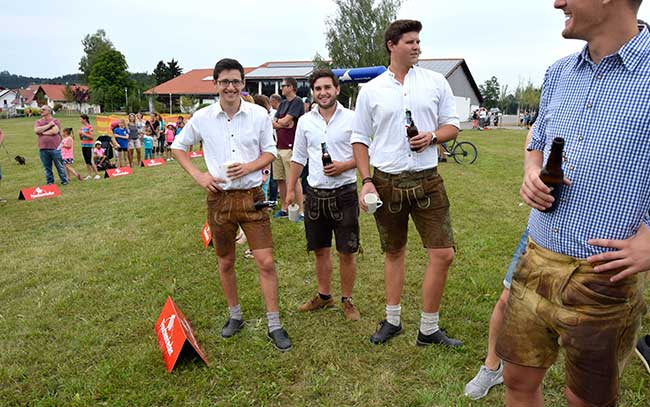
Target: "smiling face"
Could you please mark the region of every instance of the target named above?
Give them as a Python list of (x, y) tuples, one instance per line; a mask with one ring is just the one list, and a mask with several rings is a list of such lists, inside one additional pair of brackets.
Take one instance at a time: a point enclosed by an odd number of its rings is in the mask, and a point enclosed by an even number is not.
[(241, 93), (244, 86), (244, 81), (239, 70), (232, 69), (221, 71), (215, 81), (214, 81), (221, 100), (225, 103), (230, 104), (237, 103), (241, 97)]
[(326, 109), (330, 108), (335, 105), (337, 101), (337, 97), (340, 92), (340, 88), (334, 85), (333, 80), (329, 77), (321, 77), (316, 80), (313, 85), (313, 92), (315, 101), (321, 109)]
[(601, 26), (608, 16), (608, 15), (601, 0), (555, 0), (554, 7), (563, 11), (565, 15), (565, 25), (561, 35), (568, 39), (579, 39), (589, 41), (598, 31), (599, 26)]
[(396, 44), (388, 40), (387, 46), (390, 51), (391, 62), (395, 61), (396, 62), (403, 65), (413, 65), (417, 63), (421, 51), (420, 48), (420, 38), (418, 32), (412, 31), (403, 34)]

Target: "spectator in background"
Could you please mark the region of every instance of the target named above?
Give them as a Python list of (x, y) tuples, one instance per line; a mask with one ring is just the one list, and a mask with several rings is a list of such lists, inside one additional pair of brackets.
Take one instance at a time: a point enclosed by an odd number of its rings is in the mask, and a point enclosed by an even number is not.
[(119, 125), (113, 129), (113, 134), (116, 142), (118, 146), (118, 166), (121, 167), (125, 166), (127, 161), (128, 147), (129, 140), (128, 131), (124, 118), (119, 120)]
[(143, 138), (144, 150), (144, 160), (153, 159), (153, 149), (154, 139), (152, 134), (152, 130), (150, 126), (146, 126), (148, 127), (145, 127), (145, 134)]
[(47, 184), (54, 184), (54, 178), (52, 168), (53, 163), (60, 179), (62, 185), (67, 185), (69, 182), (61, 156), (61, 152), (58, 148), (61, 142), (61, 125), (59, 120), (53, 118), (51, 106), (46, 105), (42, 105), (40, 112), (41, 119), (37, 120), (34, 126), (34, 130), (38, 138), (39, 154), (43, 166)]
[(94, 131), (93, 127), (90, 123), (89, 118), (86, 114), (81, 114), (80, 119), (81, 127), (78, 132), (81, 145), (82, 153), (87, 169), (87, 176), (83, 179), (87, 180), (91, 179), (91, 171), (95, 173), (94, 179), (98, 180), (101, 179), (93, 160), (93, 152), (92, 152), (94, 141)]
[(166, 161), (171, 161), (175, 159), (172, 157), (171, 146), (175, 138), (176, 130), (175, 126), (173, 123), (169, 123), (168, 125), (167, 123), (167, 129), (165, 132), (165, 149)]
[(104, 168), (105, 168), (106, 162), (106, 157), (104, 149), (102, 148), (102, 144), (100, 141), (96, 141), (94, 147), (93, 152), (93, 156), (94, 164), (99, 167)]
[[(271, 116), (271, 106), (269, 98), (265, 95), (255, 95), (253, 98), (256, 104), (263, 107), (269, 114), (270, 119), (272, 120), (274, 116)], [(262, 187), (266, 200), (269, 200), (269, 196), (270, 172), (270, 165), (262, 170), (263, 180)]]
[(137, 166), (140, 166), (142, 158), (142, 144), (141, 144), (139, 128), (137, 124), (136, 118), (135, 114), (132, 113), (128, 115), (128, 157), (129, 166), (133, 168), (133, 151), (135, 150), (137, 154)]
[(72, 137), (73, 128), (65, 128), (63, 131), (63, 139), (60, 145), (61, 155), (65, 168), (67, 177), (70, 179), (74, 176), (80, 181), (82, 181), (82, 177), (72, 166), (74, 163), (74, 143)]

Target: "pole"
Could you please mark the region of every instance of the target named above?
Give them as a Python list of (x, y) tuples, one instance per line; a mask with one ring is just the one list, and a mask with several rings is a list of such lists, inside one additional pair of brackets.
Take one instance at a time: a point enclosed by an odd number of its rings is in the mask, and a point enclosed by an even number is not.
[(170, 111), (169, 113), (171, 116), (172, 112), (172, 95), (173, 94), (169, 93), (169, 100), (170, 108), (169, 106)]
[(128, 88), (126, 87), (124, 88), (125, 92), (125, 110), (128, 114)]

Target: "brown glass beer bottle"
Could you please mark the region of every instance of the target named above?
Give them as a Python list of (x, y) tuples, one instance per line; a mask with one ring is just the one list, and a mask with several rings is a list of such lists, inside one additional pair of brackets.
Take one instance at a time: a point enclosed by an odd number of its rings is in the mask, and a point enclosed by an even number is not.
[[(413, 120), (411, 111), (407, 108), (405, 112), (406, 116), (406, 129), (407, 137), (409, 140), (413, 137), (417, 136), (419, 132), (419, 131), (415, 124)], [(411, 151), (418, 151), (418, 149), (413, 147), (410, 147)]]
[(554, 198), (552, 206), (542, 211), (545, 213), (549, 213), (555, 210), (559, 202), (561, 192), (563, 185), (564, 174), (562, 168), (562, 164), (564, 143), (564, 139), (560, 137), (556, 137), (553, 141), (550, 154), (546, 163), (540, 173), (540, 178), (544, 184), (551, 188), (551, 194)]

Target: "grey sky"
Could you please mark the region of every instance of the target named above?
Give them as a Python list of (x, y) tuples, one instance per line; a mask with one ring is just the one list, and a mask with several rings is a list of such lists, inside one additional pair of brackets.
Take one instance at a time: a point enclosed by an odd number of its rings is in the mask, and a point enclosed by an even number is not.
[[(185, 72), (197, 68), (210, 68), (221, 57), (236, 57), (246, 66), (256, 66), (271, 60), (310, 60), (317, 51), (326, 58), (325, 35), (325, 19), (337, 10), (331, 0), (224, 1), (216, 0), (133, 0), (129, 1), (107, 0), (84, 1), (72, 0), (32, 0), (16, 2), (3, 1), (0, 13), (3, 35), (0, 69), (27, 76), (50, 77), (76, 72), (83, 52), (81, 41), (85, 35), (103, 27), (117, 49), (125, 55), (131, 72), (152, 72), (159, 60), (177, 59)], [(478, 84), (494, 75), (512, 91), (519, 81), (531, 80), (537, 85), (541, 84), (546, 67), (558, 58), (581, 49), (583, 42), (564, 40), (560, 34), (565, 21), (562, 12), (554, 9), (552, 0), (500, 0), (496, 1), (462, 0), (406, 0), (397, 17), (420, 19), (424, 27), (421, 36), (424, 58), (464, 57)], [(650, 20), (650, 2), (644, 2), (639, 13), (640, 18)]]

